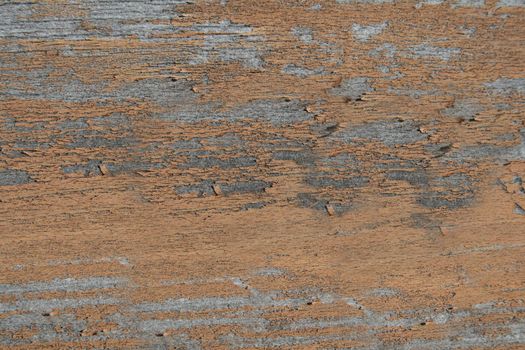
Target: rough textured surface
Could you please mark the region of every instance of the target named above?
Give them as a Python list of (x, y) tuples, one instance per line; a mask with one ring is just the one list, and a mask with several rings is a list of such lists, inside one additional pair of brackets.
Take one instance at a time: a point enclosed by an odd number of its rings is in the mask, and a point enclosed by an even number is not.
[(525, 3), (521, 0), (259, 0), (104, 0), (2, 1), (0, 12), (0, 349), (525, 349)]

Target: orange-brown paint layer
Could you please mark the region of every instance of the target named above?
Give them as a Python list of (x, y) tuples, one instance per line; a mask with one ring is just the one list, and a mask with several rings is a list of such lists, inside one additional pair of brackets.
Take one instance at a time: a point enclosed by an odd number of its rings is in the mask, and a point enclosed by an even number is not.
[(525, 6), (522, 0), (355, 0), (285, 1), (205, 0), (7, 1), (0, 6), (0, 349), (520, 349), (525, 347)]

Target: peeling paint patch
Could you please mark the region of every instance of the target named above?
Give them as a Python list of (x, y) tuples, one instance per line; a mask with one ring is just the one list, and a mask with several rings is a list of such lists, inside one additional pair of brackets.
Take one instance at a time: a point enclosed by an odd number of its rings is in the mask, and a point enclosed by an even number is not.
[(149, 20), (164, 19), (170, 19), (178, 13), (175, 10), (177, 5), (188, 3), (188, 0), (167, 0), (139, 1), (127, 0), (115, 2), (103, 2), (90, 0), (86, 0), (86, 5), (90, 10), (89, 15), (91, 19), (97, 19), (120, 20), (125, 21), (151, 19)]
[(525, 7), (525, 0), (501, 0), (497, 3), (496, 7), (500, 8), (501, 7)]
[(233, 109), (225, 115), (229, 119), (238, 119), (245, 118), (266, 121), (276, 124), (280, 124), (305, 121), (312, 118), (313, 114), (306, 111), (307, 102), (297, 100), (278, 99), (274, 100), (257, 100)]
[(385, 4), (394, 3), (394, 0), (336, 0), (336, 3), (341, 4), (353, 4), (357, 3), (364, 4)]
[(324, 69), (322, 67), (320, 68), (311, 69), (295, 65), (296, 64), (288, 64), (283, 67), (281, 71), (282, 73), (292, 75), (303, 78), (315, 75), (320, 75), (324, 73)]
[(243, 210), (257, 209), (261, 209), (267, 206), (268, 205), (272, 204), (271, 200), (270, 202), (257, 202), (244, 204), (241, 208)]
[(269, 1), (183, 0), (108, 0), (14, 1), (0, 3), (0, 184), (35, 182), (24, 186), (0, 186), (0, 236), (8, 241), (0, 252), (0, 347), (33, 348), (227, 349), (287, 348), (436, 350), (521, 347), (525, 342), (524, 287), (517, 278), (523, 271), (524, 244), (519, 241), (525, 215), (525, 175), (524, 75), (520, 75), (521, 49), (515, 44), (524, 32), (522, 0), (473, 1), (461, 0), (273, 0)]
[(261, 338), (242, 338), (233, 334), (228, 337), (224, 338), (232, 348), (282, 348), (311, 345), (323, 342), (347, 341), (356, 339), (357, 335), (332, 335), (310, 336), (285, 336)]
[(287, 274), (288, 273), (284, 270), (279, 268), (271, 267), (263, 267), (253, 271), (253, 275), (258, 276), (269, 277), (282, 276)]
[(164, 332), (169, 329), (183, 329), (201, 327), (205, 327), (233, 325), (242, 326), (249, 329), (262, 330), (269, 322), (263, 318), (208, 318), (206, 319), (193, 319), (181, 320), (177, 319), (153, 320), (149, 320), (141, 321), (137, 326), (138, 330), (142, 332), (155, 333)]
[(322, 196), (314, 194), (308, 193), (298, 193), (295, 199), (296, 204), (300, 207), (305, 208), (313, 209), (321, 211), (325, 211), (329, 204), (335, 214), (340, 214), (348, 211), (352, 209), (353, 207), (352, 201), (347, 199), (343, 201), (337, 200), (331, 200)]
[(238, 62), (248, 68), (262, 69), (264, 65), (263, 53), (260, 49), (260, 43), (264, 41), (263, 37), (252, 34), (253, 30), (250, 26), (242, 24), (235, 24), (228, 20), (224, 20), (218, 23), (205, 23), (192, 26), (193, 31), (203, 33), (204, 35), (203, 42), (199, 49), (194, 55), (190, 56), (189, 64), (196, 65), (214, 62), (227, 62), (225, 63)]
[(262, 293), (258, 293), (247, 297), (238, 296), (226, 297), (211, 297), (196, 299), (169, 299), (159, 303), (149, 302), (145, 302), (134, 306), (130, 308), (131, 311), (140, 312), (192, 312), (227, 309), (235, 309), (247, 307), (258, 308), (286, 307), (304, 305), (309, 301), (303, 298), (297, 298), (277, 299), (275, 294), (270, 293), (266, 294)]
[(467, 196), (455, 197), (452, 193), (448, 192), (432, 192), (424, 194), (417, 202), (426, 207), (435, 209), (442, 208), (451, 209), (455, 209), (467, 206), (471, 204), (473, 200), (473, 196)]
[(311, 152), (305, 151), (282, 150), (279, 150), (272, 153), (273, 159), (278, 160), (284, 160), (293, 161), (300, 165), (306, 165), (313, 164), (314, 160), (313, 156)]
[(98, 289), (103, 289), (121, 287), (126, 286), (127, 280), (121, 278), (103, 277), (89, 277), (91, 278), (79, 279), (70, 278), (60, 279), (54, 279), (48, 282), (32, 282), (20, 285), (6, 284), (0, 284), (0, 294), (10, 294), (36, 292), (38, 293), (50, 291), (63, 291), (68, 292)]
[(375, 288), (377, 289), (370, 290), (367, 294), (368, 296), (379, 297), (392, 297), (399, 296), (400, 292), (396, 289), (388, 288)]
[(515, 202), (514, 213), (521, 215), (525, 215), (525, 209), (518, 204), (516, 203)]
[(96, 136), (90, 137), (82, 136), (78, 136), (71, 142), (66, 147), (73, 148), (86, 148), (90, 149), (97, 148), (117, 148), (128, 147), (138, 142), (132, 138), (126, 137), (109, 138)]
[(241, 157), (227, 158), (223, 159), (215, 157), (206, 157), (200, 158), (196, 157), (192, 157), (185, 163), (178, 166), (185, 169), (190, 168), (198, 168), (207, 169), (211, 168), (216, 167), (223, 169), (245, 167), (255, 166), (257, 162), (255, 157)]
[(460, 161), (477, 161), (485, 159), (496, 159), (508, 161), (517, 160), (525, 160), (525, 129), (520, 131), (521, 142), (515, 146), (507, 147), (490, 144), (485, 144), (469, 146), (464, 147), (447, 155), (447, 159), (450, 159)]
[(521, 94), (525, 94), (525, 78), (500, 78), (494, 81), (484, 84), (488, 89), (495, 93), (505, 95), (509, 95), (514, 93)]
[(123, 173), (123, 174), (135, 172), (140, 171), (150, 170), (164, 168), (166, 165), (163, 163), (155, 163), (139, 161), (128, 161), (126, 162), (122, 162), (118, 163), (116, 162), (112, 162), (104, 163), (107, 167), (111, 174), (117, 175)]
[[(274, 99), (259, 99), (251, 101), (223, 112), (219, 112), (220, 106), (212, 104), (200, 104), (195, 100), (183, 101), (180, 106), (176, 107), (174, 112), (164, 113), (158, 117), (165, 120), (182, 121), (193, 123), (197, 123), (203, 121), (213, 120), (231, 122), (246, 120), (251, 120), (265, 122), (269, 122), (276, 125), (280, 125), (305, 121), (312, 118), (313, 114), (306, 111), (308, 101), (299, 100), (284, 98), (276, 98)], [(181, 101), (174, 98), (174, 102)]]
[(389, 170), (386, 174), (386, 178), (390, 180), (399, 181), (405, 181), (414, 186), (423, 186), (428, 185), (429, 181), (428, 175), (421, 169), (417, 169), (415, 170)]
[(254, 193), (264, 192), (265, 189), (271, 187), (273, 183), (266, 181), (255, 180), (253, 181), (242, 181), (224, 184), (221, 184), (221, 188), (224, 194), (228, 195), (229, 194)]
[(377, 24), (363, 25), (355, 23), (352, 26), (352, 31), (354, 38), (361, 42), (366, 42), (373, 37), (378, 35), (382, 33), (388, 26), (388, 22), (387, 21)]
[(362, 99), (363, 95), (370, 92), (375, 91), (371, 84), (371, 79), (367, 77), (356, 77), (354, 78), (344, 79), (339, 86), (331, 89), (330, 93), (335, 96), (340, 96), (345, 97), (352, 101), (357, 101)]
[(311, 186), (318, 188), (333, 188), (337, 189), (350, 188), (361, 187), (365, 186), (368, 182), (370, 178), (363, 176), (347, 176), (340, 178), (335, 177), (331, 174), (322, 175), (321, 173), (316, 175), (312, 175), (308, 177), (305, 182)]
[(128, 258), (119, 256), (113, 257), (89, 258), (82, 258), (71, 260), (51, 260), (47, 262), (46, 266), (53, 266), (74, 265), (86, 265), (108, 263), (113, 263), (115, 262), (123, 266), (132, 266)]
[(415, 7), (418, 9), (422, 7), (424, 5), (440, 5), (445, 2), (443, 1), (445, 0), (425, 0), (418, 3), (417, 3)]
[(409, 57), (420, 58), (429, 58), (440, 59), (448, 62), (451, 58), (458, 56), (461, 52), (461, 48), (452, 48), (432, 46), (427, 44), (420, 44), (415, 46), (410, 49), (410, 53)]
[(484, 6), (485, 5), (485, 1), (483, 0), (457, 0), (454, 4), (450, 5), (454, 8), (464, 7), (468, 7), (479, 8)]
[(369, 55), (372, 57), (378, 57), (383, 56), (390, 59), (394, 58), (397, 52), (397, 50), (396, 46), (390, 43), (385, 43), (369, 51)]
[(292, 28), (292, 34), (296, 37), (303, 42), (307, 44), (310, 44), (314, 42), (313, 34), (313, 30), (311, 28), (303, 27), (296, 27)]
[(99, 165), (103, 163), (99, 160), (90, 160), (83, 164), (78, 164), (62, 166), (62, 170), (64, 174), (68, 174), (81, 173), (85, 176), (94, 176), (101, 175)]
[(471, 100), (455, 100), (453, 106), (442, 110), (442, 114), (449, 117), (455, 118), (459, 120), (466, 121), (472, 121), (475, 119), (476, 115), (483, 111), (483, 107), (479, 103), (479, 101)]
[[(250, 181), (241, 181), (228, 183), (224, 182), (216, 182), (220, 187), (223, 194), (228, 195), (248, 193), (259, 193), (264, 192), (265, 189), (272, 186), (271, 182), (259, 180), (252, 180)], [(215, 182), (211, 180), (204, 180), (199, 183), (177, 186), (175, 189), (176, 193), (180, 195), (186, 195), (190, 194), (197, 195), (198, 197), (214, 195), (213, 186)]]
[(0, 186), (9, 186), (20, 185), (30, 183), (34, 181), (29, 175), (26, 171), (11, 169), (6, 169), (4, 170), (0, 170)]
[(349, 126), (344, 129), (334, 133), (331, 137), (350, 143), (357, 142), (360, 140), (375, 140), (381, 142), (390, 147), (415, 143), (427, 139), (428, 135), (421, 132), (417, 123), (413, 121), (404, 121), (394, 120), (392, 121), (381, 121), (358, 125), (353, 125)]
[(117, 162), (104, 162), (101, 160), (90, 160), (85, 163), (61, 166), (64, 174), (73, 174), (77, 173), (87, 177), (92, 176), (98, 176), (102, 175), (100, 167), (103, 163), (105, 165), (111, 174), (115, 175), (147, 170), (158, 169), (165, 167), (165, 163), (153, 163), (137, 161)]
[(116, 305), (123, 302), (119, 299), (101, 296), (102, 297), (73, 299), (40, 299), (20, 300), (14, 303), (0, 303), (0, 312), (4, 313), (16, 311), (49, 311), (55, 309), (78, 308), (86, 306), (101, 305)]

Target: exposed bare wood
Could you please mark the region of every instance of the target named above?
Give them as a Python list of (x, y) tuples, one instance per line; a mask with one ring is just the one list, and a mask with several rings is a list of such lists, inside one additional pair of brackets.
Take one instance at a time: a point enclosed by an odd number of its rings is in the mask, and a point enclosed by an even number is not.
[(525, 347), (525, 5), (524, 0), (257, 0), (106, 0), (3, 1), (0, 10), (0, 349), (521, 349)]

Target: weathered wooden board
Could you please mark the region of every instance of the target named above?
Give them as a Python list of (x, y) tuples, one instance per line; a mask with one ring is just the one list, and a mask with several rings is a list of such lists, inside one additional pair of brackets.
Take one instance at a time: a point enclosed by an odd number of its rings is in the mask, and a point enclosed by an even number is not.
[(525, 2), (521, 0), (325, 0), (152, 0), (2, 1), (0, 5), (0, 348), (10, 349), (525, 349)]

